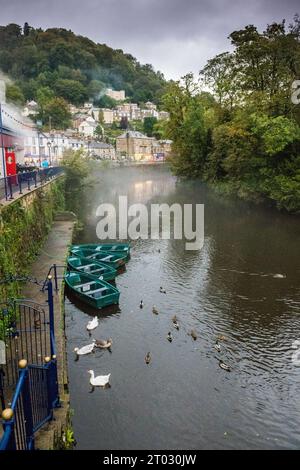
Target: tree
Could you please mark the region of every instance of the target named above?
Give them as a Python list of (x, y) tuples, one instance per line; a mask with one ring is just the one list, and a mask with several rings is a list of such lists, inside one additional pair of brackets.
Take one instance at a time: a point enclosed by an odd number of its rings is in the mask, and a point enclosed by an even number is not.
[(29, 36), (30, 30), (31, 29), (28, 23), (26, 22), (24, 23), (23, 32), (24, 36)]
[(6, 97), (7, 101), (11, 102), (18, 105), (23, 105), (25, 101), (25, 99), (21, 89), (17, 85), (13, 84), (7, 84), (6, 87)]
[(124, 130), (127, 130), (128, 128), (128, 120), (127, 116), (122, 116), (120, 122), (120, 128)]
[(64, 79), (58, 79), (54, 85), (55, 91), (57, 95), (76, 105), (82, 104), (86, 100), (88, 99), (88, 95), (85, 87), (79, 82), (74, 80)]
[(146, 135), (150, 137), (152, 137), (153, 136), (154, 128), (157, 122), (157, 118), (155, 117), (145, 117), (143, 123), (143, 130)]
[(50, 117), (51, 121), (53, 127), (57, 129), (65, 129), (69, 127), (71, 123), (71, 115), (69, 111), (67, 102), (62, 98), (54, 97), (47, 102), (44, 106), (40, 113), (39, 117), (44, 123), (48, 123)]

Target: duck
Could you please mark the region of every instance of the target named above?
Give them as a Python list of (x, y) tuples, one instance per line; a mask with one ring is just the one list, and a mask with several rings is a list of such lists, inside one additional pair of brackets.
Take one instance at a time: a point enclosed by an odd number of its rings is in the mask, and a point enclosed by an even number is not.
[(172, 322), (175, 323), (178, 321), (177, 318), (177, 317), (175, 314), (172, 318)]
[(220, 369), (221, 368), (226, 371), (230, 372), (231, 371), (231, 367), (225, 363), (221, 360), (219, 362)]
[(167, 339), (169, 342), (172, 342), (173, 338), (171, 332), (168, 332)]
[(214, 347), (219, 353), (221, 351), (221, 347), (218, 341), (219, 340), (217, 340), (214, 346)]
[(152, 312), (157, 315), (159, 314), (159, 313), (158, 309), (154, 306), (153, 305)]
[(194, 341), (197, 340), (198, 336), (195, 330), (193, 328), (190, 333), (190, 334)]
[(145, 362), (146, 364), (150, 364), (151, 360), (151, 356), (150, 352), (148, 352), (145, 357)]
[(77, 355), (77, 356), (81, 355), (85, 355), (90, 353), (93, 352), (95, 345), (96, 340), (93, 340), (93, 342), (80, 348), (76, 347), (75, 346), (74, 351)]
[(223, 335), (221, 334), (220, 333), (217, 337), (217, 341), (226, 341), (227, 338)]
[(96, 315), (92, 320), (89, 321), (86, 327), (88, 331), (90, 331), (98, 327), (99, 323), (98, 318)]
[(95, 386), (96, 387), (104, 387), (110, 384), (109, 383), (109, 382), (111, 374), (110, 373), (106, 375), (100, 375), (95, 377), (94, 372), (93, 370), (88, 370), (88, 372), (90, 375), (90, 383), (94, 389)]
[(142, 309), (144, 305), (143, 300), (141, 300), (140, 303), (140, 308)]
[(108, 349), (112, 346), (113, 342), (111, 338), (110, 338), (106, 340), (94, 340), (95, 342), (95, 347), (98, 348), (104, 349)]
[(179, 323), (177, 321), (173, 321), (173, 325), (176, 330), (179, 330)]
[(166, 294), (166, 289), (164, 289), (161, 285), (160, 289), (160, 293), (162, 293)]

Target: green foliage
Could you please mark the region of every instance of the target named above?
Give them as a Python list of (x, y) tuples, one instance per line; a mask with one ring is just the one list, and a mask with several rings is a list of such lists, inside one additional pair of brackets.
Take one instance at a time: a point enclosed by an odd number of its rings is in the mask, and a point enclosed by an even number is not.
[(258, 201), (267, 200), (281, 209), (295, 212), (300, 211), (300, 116), (299, 109), (291, 101), (291, 83), (300, 76), (300, 21), (298, 15), (287, 29), (284, 22), (270, 24), (261, 34), (254, 25), (246, 26), (243, 30), (233, 32), (230, 36), (234, 48), (232, 52), (221, 54), (210, 60), (200, 73), (200, 80), (213, 91), (213, 95), (203, 92), (194, 82), (192, 76), (185, 77), (183, 83), (173, 82), (163, 98), (171, 117), (166, 129), (168, 137), (174, 141), (171, 163), (175, 173), (184, 176), (199, 176), (225, 192), (233, 192), (243, 198)]
[(87, 159), (83, 155), (82, 150), (73, 151), (73, 149), (65, 152), (62, 162), (65, 172), (65, 183), (64, 187), (66, 210), (74, 211), (79, 218), (80, 218), (83, 205), (82, 202), (87, 185), (86, 180), (90, 172), (90, 170)]
[(155, 117), (145, 117), (144, 119), (143, 126), (143, 130), (146, 135), (150, 137), (153, 137), (154, 127), (157, 123), (157, 118)]
[[(124, 89), (128, 97), (135, 102), (148, 101), (159, 102), (164, 90), (166, 82), (162, 74), (154, 71), (150, 64), (141, 65), (135, 58), (119, 49), (115, 50), (104, 44), (97, 44), (85, 37), (75, 35), (72, 31), (61, 28), (51, 28), (44, 31), (40, 28), (36, 29), (25, 23), (23, 30), (19, 25), (11, 24), (4, 26), (0, 26), (0, 68), (20, 84), (24, 95), (28, 99), (35, 99), (37, 90), (42, 86), (49, 86), (53, 92), (75, 104), (79, 104), (88, 99), (94, 100), (100, 107), (112, 107), (114, 103), (103, 97), (105, 88)], [(34, 80), (35, 84), (31, 83), (28, 87), (29, 80)]]
[[(32, 203), (26, 207), (23, 203), (22, 199), (15, 202), (6, 207), (2, 208), (0, 212), (0, 279), (8, 275), (27, 275), (30, 264), (34, 259), (41, 245), (51, 226), (55, 213), (64, 208), (64, 198), (63, 193), (62, 180), (59, 180), (47, 186), (47, 190), (43, 188), (37, 190)], [(0, 285), (0, 301), (12, 297), (16, 297), (19, 292), (19, 286), (14, 283)]]
[(39, 117), (42, 121), (45, 124), (49, 122), (49, 118), (51, 118), (51, 122), (53, 127), (59, 129), (65, 129), (69, 127), (71, 123), (71, 115), (69, 111), (67, 102), (63, 98), (53, 97), (49, 101), (45, 100), (45, 104), (40, 109)]
[(56, 94), (61, 97), (75, 105), (79, 105), (84, 103), (84, 101), (88, 99), (88, 95), (85, 86), (78, 81), (67, 79), (61, 79), (63, 78), (57, 80), (54, 84), (54, 89)]
[(12, 84), (7, 84), (6, 87), (6, 98), (8, 102), (11, 102), (17, 105), (21, 105), (24, 104), (25, 100), (23, 93), (19, 86)]

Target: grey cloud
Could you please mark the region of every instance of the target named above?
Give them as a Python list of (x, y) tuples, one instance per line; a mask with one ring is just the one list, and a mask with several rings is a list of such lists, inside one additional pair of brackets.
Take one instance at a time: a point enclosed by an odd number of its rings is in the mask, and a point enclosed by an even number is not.
[(208, 58), (231, 47), (227, 37), (233, 30), (241, 28), (247, 24), (254, 23), (260, 28), (264, 28), (266, 24), (286, 18), (289, 22), (298, 8), (298, 1), (290, 0), (283, 2), (279, 0), (170, 0), (12, 0), (0, 0), (0, 24), (14, 22), (22, 24), (26, 21), (36, 27), (40, 26), (44, 28), (57, 26), (72, 29), (75, 33), (87, 36), (97, 42), (104, 43), (131, 53), (141, 61), (151, 63), (169, 77), (177, 77), (191, 70), (197, 72), (205, 63)]

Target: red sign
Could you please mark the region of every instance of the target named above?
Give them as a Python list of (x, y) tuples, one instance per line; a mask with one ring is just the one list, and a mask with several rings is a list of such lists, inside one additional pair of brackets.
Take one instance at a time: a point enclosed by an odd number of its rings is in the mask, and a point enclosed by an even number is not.
[(6, 169), (6, 176), (9, 176), (16, 175), (17, 171), (16, 162), (16, 157), (14, 152), (12, 151), (8, 151), (6, 148), (5, 150)]

